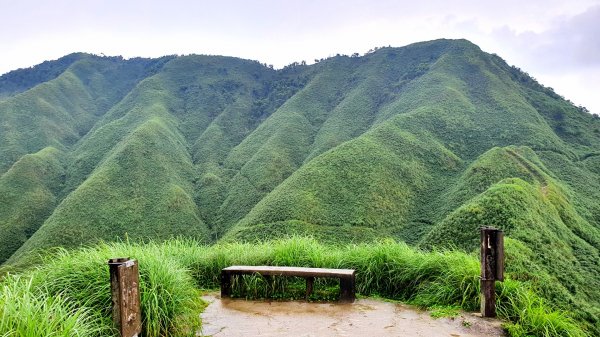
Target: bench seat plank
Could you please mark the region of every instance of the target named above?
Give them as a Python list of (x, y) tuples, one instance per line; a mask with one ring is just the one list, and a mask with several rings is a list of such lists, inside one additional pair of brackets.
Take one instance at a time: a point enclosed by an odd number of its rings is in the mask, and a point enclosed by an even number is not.
[(318, 268), (296, 267), (272, 266), (232, 266), (223, 269), (223, 271), (235, 274), (249, 274), (258, 273), (263, 275), (278, 276), (316, 277), (330, 277), (334, 278), (345, 277), (349, 277), (355, 274), (355, 270), (349, 269), (336, 269)]

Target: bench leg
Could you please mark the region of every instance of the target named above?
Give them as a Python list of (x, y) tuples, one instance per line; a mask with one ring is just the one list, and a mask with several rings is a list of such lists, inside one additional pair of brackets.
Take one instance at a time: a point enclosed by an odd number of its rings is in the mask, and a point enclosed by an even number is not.
[(351, 303), (355, 301), (355, 279), (353, 274), (351, 277), (346, 277), (340, 278), (340, 299), (339, 297), (340, 302), (349, 302)]
[(310, 295), (312, 294), (313, 290), (314, 281), (314, 277), (306, 277), (306, 289), (305, 300), (309, 301), (308, 300)]
[(221, 297), (229, 297), (231, 296), (232, 276), (229, 272), (223, 271), (221, 273)]

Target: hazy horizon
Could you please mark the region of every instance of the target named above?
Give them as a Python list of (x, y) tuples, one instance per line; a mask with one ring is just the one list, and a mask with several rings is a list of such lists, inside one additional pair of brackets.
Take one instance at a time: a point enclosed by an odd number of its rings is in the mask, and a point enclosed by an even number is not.
[(557, 0), (524, 2), (513, 0), (501, 2), (464, 0), (451, 3), (439, 0), (417, 3), (405, 1), (317, 1), (311, 0), (300, 2), (265, 0), (253, 2), (235, 1), (172, 1), (168, 3), (153, 0), (120, 2), (113, 0), (100, 2), (61, 0), (50, 2), (0, 0), (2, 10), (0, 28), (8, 34), (0, 34), (0, 74), (21, 68), (25, 68), (75, 52), (130, 58), (193, 54), (224, 55), (256, 60), (280, 68), (288, 64), (304, 60), (308, 63), (337, 54), (363, 54), (372, 48), (385, 46), (400, 47), (416, 42), (446, 38), (453, 39), (464, 38), (478, 45), (486, 52), (498, 54), (510, 64), (517, 66), (577, 105), (583, 105), (593, 113), (600, 113), (600, 97), (596, 94), (600, 89), (600, 53), (600, 0), (583, 0), (567, 2)]

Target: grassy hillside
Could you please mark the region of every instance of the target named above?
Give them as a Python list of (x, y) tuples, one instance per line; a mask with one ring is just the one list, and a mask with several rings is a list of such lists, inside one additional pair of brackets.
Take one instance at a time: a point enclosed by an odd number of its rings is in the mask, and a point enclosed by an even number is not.
[[(152, 60), (146, 59), (134, 59), (126, 61), (120, 58), (102, 58), (81, 53), (78, 60), (72, 63), (59, 75), (46, 81), (38, 83), (30, 89), (0, 101), (0, 157), (0, 174), (4, 172), (23, 155), (36, 152), (47, 146), (51, 146), (61, 149), (70, 148), (94, 126), (100, 116), (123, 97), (140, 79), (157, 70), (158, 66), (168, 58)], [(16, 85), (30, 86), (28, 79), (12, 79), (13, 72), (2, 76), (0, 82), (10, 82)]]
[(162, 239), (178, 236), (194, 238), (207, 242), (209, 238), (207, 225), (199, 218), (198, 210), (192, 196), (192, 187), (189, 182), (193, 173), (193, 169), (190, 158), (186, 155), (181, 136), (171, 130), (168, 124), (158, 118), (154, 118), (141, 125), (117, 146), (92, 175), (58, 205), (55, 210), (40, 229), (23, 245), (14, 258), (29, 250), (59, 246), (75, 246), (83, 242), (88, 243), (103, 240), (113, 240), (126, 237), (136, 241), (153, 238)]
[(335, 56), (311, 65), (296, 63), (277, 71), (257, 62), (229, 57), (192, 55), (154, 59), (124, 59), (75, 54), (28, 69), (11, 72), (0, 77), (0, 227), (3, 243), (0, 262), (20, 263), (38, 251), (57, 246), (73, 247), (101, 240), (162, 240), (181, 235), (205, 242), (234, 241), (254, 242), (287, 235), (309, 234), (329, 243), (367, 242), (389, 237), (426, 248), (449, 247), (469, 252), (477, 250), (477, 227), (490, 224), (505, 230), (514, 248), (513, 272), (535, 288), (554, 305), (570, 310), (592, 331), (600, 332), (599, 285), (600, 209), (600, 119), (575, 106), (522, 71), (465, 40), (435, 40), (398, 48), (381, 48), (362, 56)]
[(65, 158), (60, 151), (52, 147), (48, 147), (34, 154), (25, 155), (13, 165), (9, 171), (0, 177), (0, 228), (0, 260), (5, 261), (35, 233), (44, 221), (52, 212), (56, 206), (58, 194), (64, 181), (65, 172), (64, 165)]

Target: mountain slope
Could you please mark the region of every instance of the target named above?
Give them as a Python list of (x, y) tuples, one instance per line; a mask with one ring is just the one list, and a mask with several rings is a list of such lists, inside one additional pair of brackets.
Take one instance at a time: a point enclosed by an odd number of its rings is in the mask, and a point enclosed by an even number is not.
[[(575, 311), (592, 331), (600, 331), (597, 275), (600, 241), (600, 119), (576, 107), (517, 68), (463, 40), (436, 40), (398, 48), (382, 48), (360, 57), (336, 56), (309, 66), (299, 62), (277, 71), (257, 62), (221, 56), (188, 56), (128, 60), (80, 54), (0, 76), (0, 191), (2, 196), (0, 231), (5, 242), (0, 261), (17, 262), (33, 252), (58, 245), (72, 247), (101, 240), (193, 237), (202, 241), (233, 240), (250, 241), (291, 234), (310, 234), (329, 242), (367, 241), (390, 236), (423, 247), (452, 247), (468, 251), (477, 250), (477, 227), (490, 224), (505, 229), (514, 276), (535, 281), (552, 302)], [(527, 262), (535, 273), (527, 272)]]
[[(168, 57), (154, 60), (142, 59), (133, 59), (125, 62), (120, 58), (102, 58), (81, 53), (78, 60), (72, 63), (58, 76), (50, 80), (42, 82), (23, 92), (0, 101), (0, 145), (0, 173), (4, 172), (24, 154), (36, 152), (47, 146), (52, 146), (62, 149), (72, 146), (93, 127), (99, 116), (103, 114), (137, 83), (140, 79), (156, 70)], [(13, 76), (16, 71), (1, 76), (4, 87), (14, 83)]]
[(54, 148), (48, 147), (34, 154), (25, 155), (11, 167), (9, 171), (0, 177), (0, 227), (0, 260), (5, 261), (36, 232), (48, 215), (52, 213), (57, 204), (57, 196), (64, 180), (65, 170), (63, 165), (64, 159), (61, 152)]
[(193, 173), (192, 163), (184, 148), (181, 136), (172, 130), (169, 125), (159, 118), (154, 118), (138, 126), (131, 134), (118, 145), (99, 167), (94, 170), (93, 174), (57, 206), (53, 213), (16, 254), (14, 258), (18, 258), (22, 252), (41, 247), (62, 246), (72, 246), (82, 243), (92, 243), (101, 239), (110, 240), (127, 237), (134, 240), (165, 238), (180, 236), (194, 238), (204, 241), (208, 240), (208, 229), (199, 217), (197, 207), (193, 200), (190, 180)]

